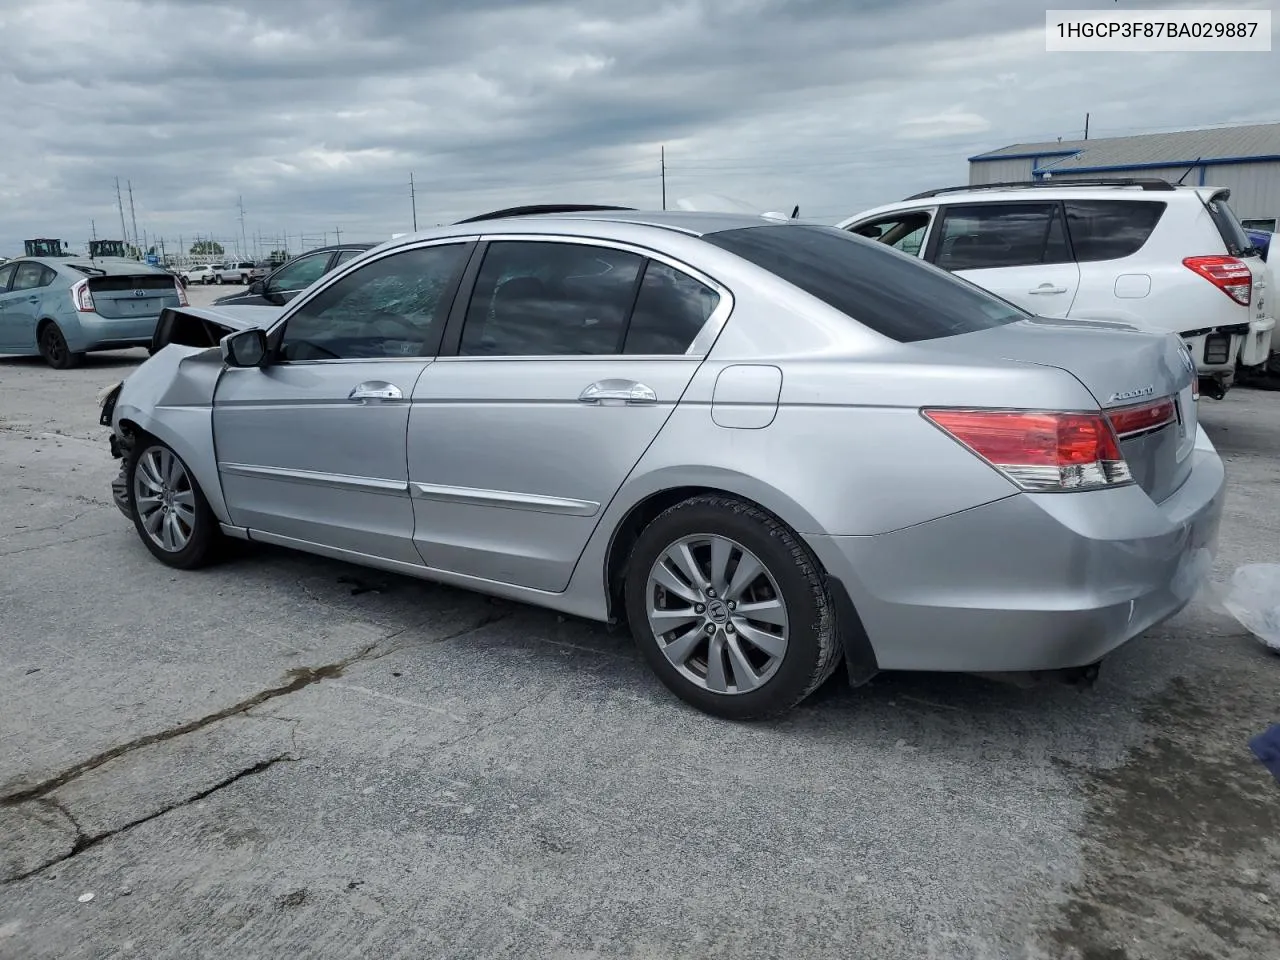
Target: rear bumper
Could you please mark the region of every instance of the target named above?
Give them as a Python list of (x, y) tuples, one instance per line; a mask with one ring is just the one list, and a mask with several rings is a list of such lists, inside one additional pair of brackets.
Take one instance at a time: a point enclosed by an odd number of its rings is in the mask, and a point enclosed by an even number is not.
[(133, 317), (118, 319), (111, 319), (95, 314), (80, 314), (78, 318), (78, 329), (73, 337), (72, 331), (65, 331), (71, 350), (81, 351), (150, 345), (160, 315), (149, 317)]
[(1230, 379), (1226, 376), (1233, 373), (1243, 345), (1249, 335), (1244, 330), (1248, 325), (1242, 324), (1231, 327), (1226, 331), (1215, 329), (1197, 332), (1193, 334), (1183, 333), (1179, 335), (1189, 347), (1191, 356), (1195, 359), (1199, 376), (1209, 378)]
[(1057, 670), (1091, 664), (1142, 632), (1177, 613), (1188, 603), (1212, 566), (1225, 491), (1225, 471), (1216, 451), (1201, 431), (1191, 456), (1196, 459), (1190, 476), (1175, 494), (1157, 506), (1136, 486), (1090, 493), (1015, 495), (987, 505), (883, 535), (864, 537), (806, 537), (830, 574), (845, 583), (881, 669), (992, 672)]
[(1242, 366), (1251, 367), (1265, 364), (1271, 352), (1276, 322), (1275, 318), (1266, 317), (1250, 322), (1250, 331), (1241, 346), (1239, 359)]

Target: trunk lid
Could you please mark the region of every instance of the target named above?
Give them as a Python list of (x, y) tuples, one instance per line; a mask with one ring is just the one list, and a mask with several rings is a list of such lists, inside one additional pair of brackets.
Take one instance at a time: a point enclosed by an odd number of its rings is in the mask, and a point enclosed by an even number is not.
[(1128, 324), (1035, 317), (1002, 326), (916, 345), (923, 348), (965, 353), (978, 357), (1037, 364), (1064, 370), (1082, 383), (1105, 412), (1113, 414), (1168, 398), (1174, 402), (1174, 420), (1151, 429), (1135, 428), (1120, 433), (1120, 446), (1135, 480), (1155, 502), (1161, 502), (1178, 489), (1189, 474), (1197, 426), (1196, 404), (1193, 398), (1194, 365), (1181, 340), (1176, 335), (1143, 332)]
[(180, 306), (176, 278), (164, 273), (143, 273), (139, 274), (114, 274), (103, 276), (91, 276), (88, 281), (88, 287), (94, 301), (95, 312), (107, 319), (114, 319), (158, 317), (165, 308)]

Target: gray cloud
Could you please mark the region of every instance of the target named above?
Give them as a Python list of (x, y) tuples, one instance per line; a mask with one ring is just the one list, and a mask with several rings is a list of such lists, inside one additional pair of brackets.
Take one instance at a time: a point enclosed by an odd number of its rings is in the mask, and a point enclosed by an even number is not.
[(1043, 10), (1022, 0), (609, 0), (286, 0), (7, 0), (0, 11), (0, 124), (6, 148), (0, 152), (0, 252), (13, 253), (24, 237), (53, 235), (82, 244), (92, 218), (101, 237), (119, 235), (113, 179), (132, 180), (140, 227), (171, 242), (199, 231), (228, 241), (241, 235), (236, 201), (244, 196), (246, 234), (333, 234), (377, 240), (410, 227), (408, 173), (416, 174), (420, 226), (516, 203), (572, 200), (654, 206), (660, 201), (658, 145), (667, 145), (668, 197), (718, 191), (775, 209), (799, 203), (804, 214), (833, 219), (929, 186), (966, 180), (966, 156), (1014, 141), (1077, 137), (1087, 109), (1098, 135), (1280, 117), (1280, 94), (1241, 80), (1276, 73), (1276, 54), (1046, 54)]

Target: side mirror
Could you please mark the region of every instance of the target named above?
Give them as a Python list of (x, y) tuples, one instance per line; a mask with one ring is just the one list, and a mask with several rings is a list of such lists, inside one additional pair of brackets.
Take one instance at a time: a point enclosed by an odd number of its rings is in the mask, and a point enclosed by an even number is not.
[(258, 328), (251, 328), (229, 334), (221, 339), (220, 348), (223, 361), (229, 366), (242, 368), (261, 367), (267, 358), (267, 340), (265, 331)]
[(264, 285), (263, 281), (260, 280), (252, 282), (247, 292), (251, 295), (261, 295), (264, 291)]

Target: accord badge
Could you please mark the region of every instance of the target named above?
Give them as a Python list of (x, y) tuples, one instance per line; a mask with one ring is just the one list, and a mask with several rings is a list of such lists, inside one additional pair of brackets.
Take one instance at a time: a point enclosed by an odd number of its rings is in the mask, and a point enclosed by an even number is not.
[(1108, 404), (1139, 398), (1150, 395), (1154, 393), (1154, 385), (1148, 385), (1141, 388), (1113, 393), (1108, 400)]

